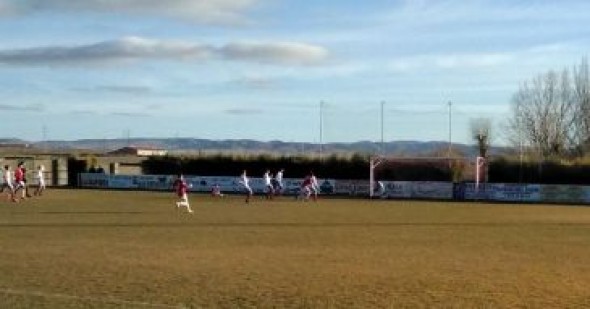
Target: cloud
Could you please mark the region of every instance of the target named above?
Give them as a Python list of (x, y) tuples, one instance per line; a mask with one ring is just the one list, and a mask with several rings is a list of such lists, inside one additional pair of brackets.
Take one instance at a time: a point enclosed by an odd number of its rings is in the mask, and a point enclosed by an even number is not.
[(248, 75), (250, 76), (245, 76), (233, 81), (237, 84), (248, 88), (259, 89), (267, 89), (271, 88), (275, 85), (276, 81), (270, 78), (256, 75)]
[(3, 104), (0, 104), (0, 110), (5, 111), (24, 111), (37, 112), (41, 112), (45, 110), (45, 106), (41, 104), (18, 105)]
[(83, 110), (79, 109), (77, 110), (71, 110), (68, 114), (76, 116), (84, 116), (101, 117), (99, 118), (106, 117), (113, 117), (134, 118), (138, 118), (149, 117), (151, 114), (140, 112), (128, 112), (114, 111), (110, 112), (103, 109), (101, 111), (95, 110), (88, 110), (90, 109)]
[(63, 0), (0, 0), (0, 14), (22, 15), (43, 12), (63, 12), (67, 13), (78, 12), (94, 12), (103, 13), (122, 12), (128, 14), (180, 18), (199, 23), (210, 24), (240, 24), (248, 22), (244, 15), (261, 0), (169, 0), (165, 1), (159, 0), (85, 0), (81, 1)]
[(6, 1), (0, 0), (0, 16), (7, 15), (11, 15), (15, 13), (17, 9), (16, 9), (14, 1)]
[(71, 111), (67, 114), (78, 116), (95, 116), (99, 115), (96, 111), (84, 110), (75, 110)]
[(113, 112), (108, 115), (112, 116), (123, 117), (134, 118), (138, 118), (147, 117), (150, 115), (146, 113), (136, 112)]
[(31, 47), (33, 48), (0, 50), (0, 64), (20, 66), (43, 65), (72, 65), (135, 61), (144, 59), (181, 60), (204, 60), (214, 58), (229, 60), (281, 65), (306, 65), (317, 64), (325, 60), (328, 54), (323, 47), (301, 43), (280, 42), (258, 43), (230, 43), (221, 47), (177, 41), (164, 41), (147, 39), (139, 37), (125, 37), (120, 39), (105, 41), (87, 45), (71, 46)]
[(126, 94), (139, 95), (148, 94), (152, 93), (153, 89), (149, 87), (141, 86), (130, 86), (113, 85), (109, 86), (99, 86), (91, 88), (72, 88), (73, 91), (82, 92), (106, 92), (122, 94)]
[(500, 65), (508, 62), (513, 58), (507, 54), (489, 54), (483, 53), (481, 54), (474, 54), (452, 55), (447, 55), (434, 58), (434, 63), (437, 67), (450, 69), (455, 68), (473, 68), (488, 67)]
[(209, 51), (207, 47), (196, 44), (188, 44), (180, 42), (166, 42), (135, 37), (126, 37), (121, 39), (101, 42), (93, 44), (70, 47), (61, 46), (45, 47), (40, 47), (24, 49), (4, 50), (0, 50), (0, 63), (15, 65), (62, 64), (91, 63), (110, 61), (121, 61), (143, 59), (172, 59), (205, 58), (209, 55)]
[(395, 72), (405, 72), (420, 69), (429, 69), (433, 68), (438, 69), (470, 69), (477, 68), (492, 67), (506, 64), (514, 59), (514, 55), (507, 53), (482, 53), (478, 54), (459, 54), (437, 55), (421, 55), (409, 57), (404, 57), (395, 59), (389, 63), (388, 67)]
[(236, 60), (251, 61), (263, 63), (277, 63), (303, 65), (310, 65), (319, 63), (323, 61), (327, 58), (328, 54), (327, 50), (323, 47), (300, 43), (289, 42), (267, 43), (249, 43), (243, 42), (241, 43), (231, 43), (219, 49), (220, 54), (227, 59)]
[(226, 114), (237, 115), (249, 115), (260, 114), (264, 112), (260, 109), (250, 108), (234, 108), (232, 109), (228, 109), (224, 111)]
[(391, 10), (385, 10), (380, 15), (382, 19), (398, 21), (403, 24), (420, 25), (436, 25), (464, 23), (497, 23), (501, 26), (515, 21), (520, 22), (548, 22), (565, 20), (587, 20), (587, 11), (590, 5), (587, 1), (567, 1), (567, 5), (557, 1), (500, 1), (478, 0), (474, 1), (450, 0), (441, 1), (421, 0), (403, 0)]

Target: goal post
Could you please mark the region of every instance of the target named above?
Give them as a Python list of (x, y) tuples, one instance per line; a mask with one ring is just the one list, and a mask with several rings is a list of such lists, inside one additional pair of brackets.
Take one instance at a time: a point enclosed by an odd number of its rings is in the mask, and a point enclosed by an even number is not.
[[(486, 182), (487, 169), (486, 164), (487, 160), (481, 157), (393, 157), (374, 156), (370, 158), (369, 165), (369, 188), (368, 197), (375, 198), (377, 193), (382, 196), (386, 192), (387, 182), (394, 181), (413, 181), (422, 182), (426, 181), (439, 182), (458, 182), (471, 181), (475, 182), (476, 191), (480, 186), (480, 184)], [(431, 172), (433, 178), (428, 178)]]
[(376, 182), (375, 179), (375, 169), (383, 162), (383, 158), (379, 157), (372, 157), (370, 160), (370, 164), (369, 169), (370, 167), (369, 178), (370, 176), (369, 183), (369, 197), (372, 199), (374, 197), (375, 187)]
[(486, 178), (487, 171), (486, 160), (484, 157), (478, 156), (475, 161), (475, 188), (476, 192), (479, 192), (479, 187), (481, 182), (485, 182), (487, 177)]

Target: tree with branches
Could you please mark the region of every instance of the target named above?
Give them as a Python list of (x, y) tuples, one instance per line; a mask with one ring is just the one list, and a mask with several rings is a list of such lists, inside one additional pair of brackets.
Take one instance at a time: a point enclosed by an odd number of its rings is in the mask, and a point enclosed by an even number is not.
[(552, 71), (537, 76), (530, 81), (523, 83), (513, 97), (512, 102), (513, 115), (509, 122), (509, 128), (513, 136), (533, 149), (544, 159), (563, 156), (573, 148), (576, 134), (575, 122), (576, 118), (576, 107), (568, 70), (564, 70), (560, 73)]
[(488, 152), (490, 147), (490, 143), (492, 126), (490, 119), (486, 118), (475, 118), (470, 120), (470, 128), (471, 136), (477, 144), (478, 152), (480, 157), (487, 157)]

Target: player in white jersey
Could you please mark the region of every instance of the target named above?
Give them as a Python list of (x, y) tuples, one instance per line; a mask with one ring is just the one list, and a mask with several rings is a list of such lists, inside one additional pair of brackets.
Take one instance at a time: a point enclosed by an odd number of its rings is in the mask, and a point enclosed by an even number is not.
[(44, 167), (43, 165), (39, 165), (38, 169), (35, 174), (35, 178), (37, 182), (37, 188), (35, 192), (34, 191), (34, 195), (38, 196), (42, 195), (43, 191), (44, 191), (46, 186), (45, 187), (44, 171)]
[(268, 199), (272, 199), (274, 194), (274, 189), (272, 183), (272, 177), (270, 173), (270, 170), (268, 170), (264, 173), (263, 178), (265, 184), (266, 192), (266, 198)]
[(253, 194), (253, 192), (249, 185), (249, 177), (248, 179), (246, 170), (244, 170), (240, 177), (239, 184), (243, 187), (247, 194), (245, 202), (249, 204), (250, 198)]
[(374, 187), (374, 196), (380, 198), (386, 198), (385, 193), (385, 186), (383, 182), (381, 181), (376, 181)]
[(214, 184), (212, 187), (211, 191), (211, 195), (214, 197), (222, 197), (225, 195), (221, 192), (221, 188), (219, 184)]
[(310, 173), (311, 182), (311, 186), (310, 186), (312, 193), (313, 191), (314, 200), (317, 200), (317, 198), (320, 192), (320, 189), (318, 181), (316, 177), (313, 173)]
[(8, 189), (9, 192), (8, 199), (12, 199), (14, 192), (14, 186), (12, 181), (12, 177), (13, 177), (11, 170), (10, 172), (10, 167), (9, 165), (5, 165), (3, 170), (2, 181), (3, 179), (2, 186), (0, 192), (4, 192), (5, 189)]
[(274, 191), (276, 195), (281, 195), (283, 190), (283, 177), (284, 169), (280, 169), (276, 174), (273, 180), (274, 184)]

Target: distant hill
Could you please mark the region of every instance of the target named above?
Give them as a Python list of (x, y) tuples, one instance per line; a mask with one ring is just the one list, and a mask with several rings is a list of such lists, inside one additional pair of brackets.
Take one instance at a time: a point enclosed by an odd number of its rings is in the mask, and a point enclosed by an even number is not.
[[(319, 153), (321, 145), (310, 143), (289, 142), (277, 141), (260, 141), (244, 139), (238, 140), (215, 140), (191, 138), (133, 138), (131, 139), (86, 139), (70, 141), (29, 142), (13, 139), (4, 139), (13, 143), (27, 143), (36, 148), (55, 151), (80, 150), (89, 150), (101, 152), (112, 151), (127, 146), (159, 148), (168, 150), (172, 153), (186, 153), (205, 152), (209, 153), (224, 152), (295, 154)], [(389, 156), (419, 156), (446, 155), (449, 143), (441, 141), (391, 141), (383, 144), (383, 153)], [(366, 153), (371, 154), (382, 153), (380, 143), (369, 141), (359, 141), (348, 143), (325, 143), (321, 148), (323, 153)], [(453, 150), (468, 156), (475, 156), (477, 152), (475, 146), (453, 143)], [(507, 151), (502, 148), (493, 148), (492, 153)]]

